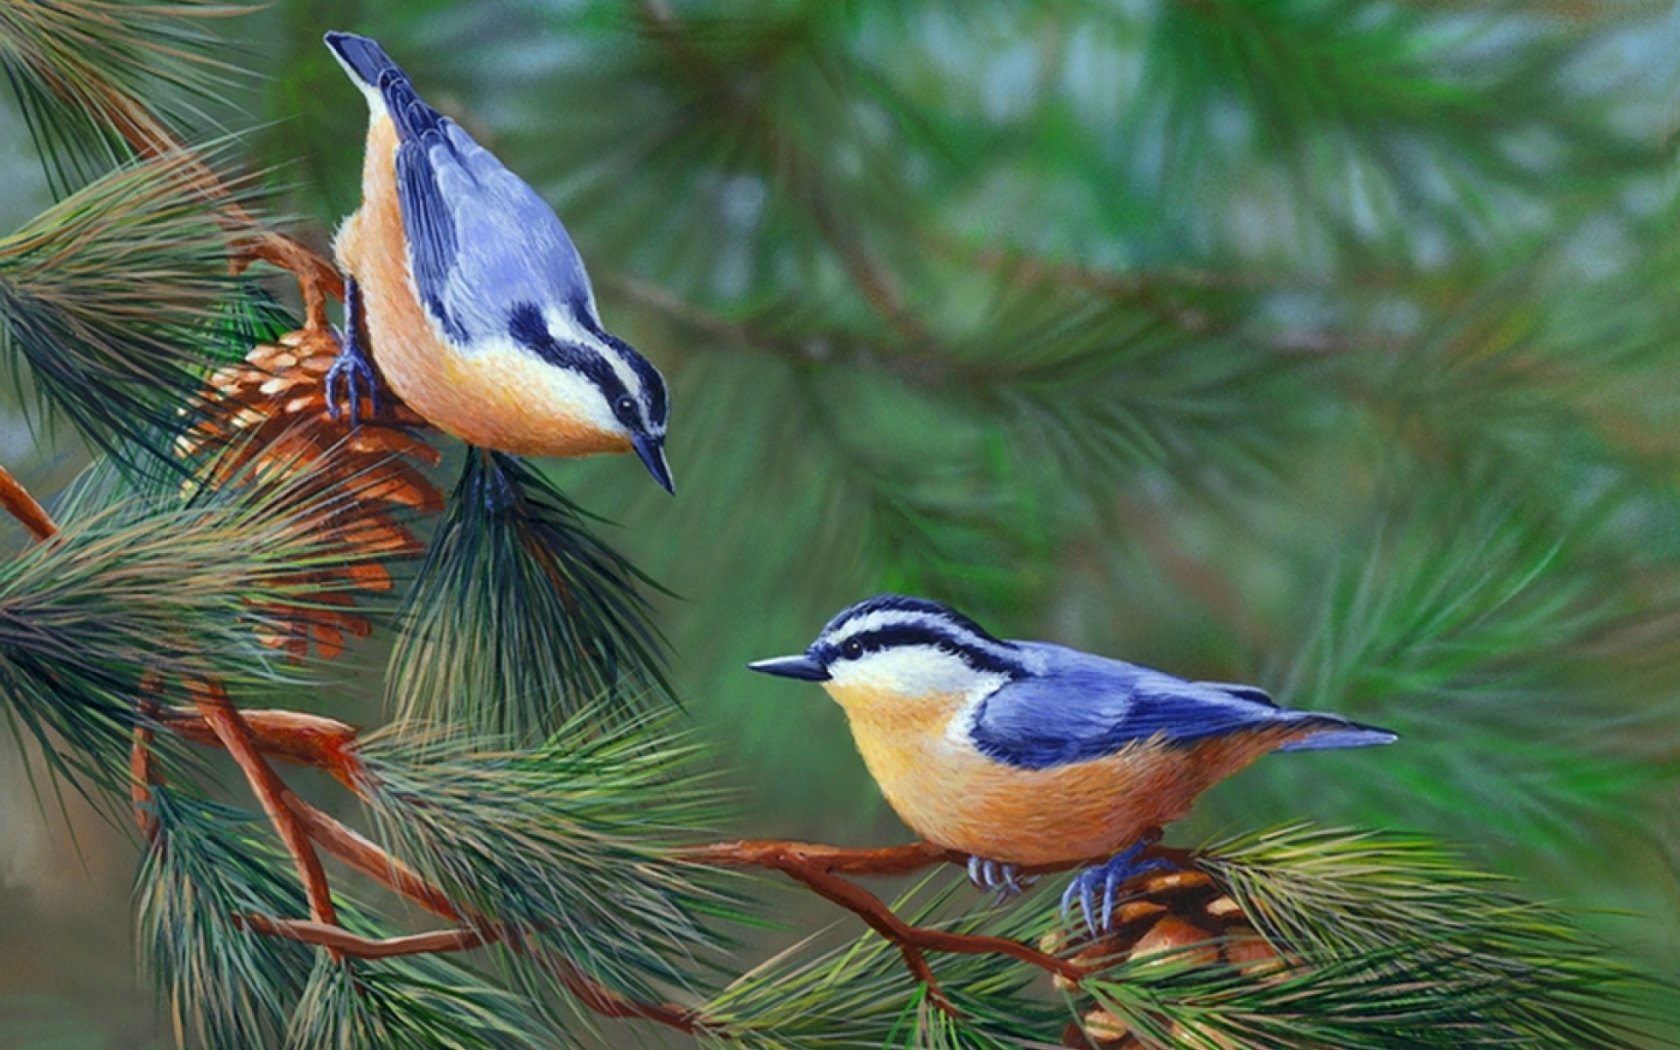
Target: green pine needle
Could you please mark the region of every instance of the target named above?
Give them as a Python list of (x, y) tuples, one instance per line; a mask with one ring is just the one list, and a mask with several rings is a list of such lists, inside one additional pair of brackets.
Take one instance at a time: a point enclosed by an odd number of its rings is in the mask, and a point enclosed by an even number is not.
[(1130, 959), (1084, 986), (1151, 1046), (1219, 1050), (1231, 1044), (1281, 1050), (1455, 1047), (1635, 1047), (1641, 1044), (1636, 993), (1653, 987), (1561, 915), (1515, 897), (1504, 880), (1467, 869), (1442, 848), (1425, 840), (1389, 833), (1354, 832), (1294, 826), (1214, 845), (1199, 860), (1291, 963), (1283, 973), (1260, 978), (1229, 965), (1197, 965), (1177, 954)]
[(278, 484), (243, 475), (183, 500), (176, 487), (123, 478), (108, 462), (90, 469), (55, 507), (61, 534), (0, 562), (0, 712), (16, 740), (36, 743), (50, 773), (67, 775), (80, 789), (92, 784), (126, 797), (128, 741), (144, 679), (155, 674), (162, 683), (149, 693), (160, 700), (179, 699), (184, 679), (218, 680), (234, 691), (287, 678), (255, 634), (258, 627), (278, 628), (273, 607), (319, 607), (318, 595), (344, 587), (320, 571), (341, 569), (373, 556), (345, 544), (330, 523), (339, 512), (355, 514), (355, 484), (323, 493), (308, 475)]
[(553, 1036), (532, 1020), (523, 1001), (478, 980), (471, 973), (435, 957), (415, 956), (376, 961), (334, 961), (321, 954), (300, 999), (283, 1045), (290, 1050), (521, 1050), (555, 1045)]
[(163, 991), (180, 1045), (207, 1048), (276, 1046), (303, 991), (315, 949), (288, 940), (260, 935), (235, 925), (234, 915), (251, 913), (287, 917), (308, 914), (290, 857), (276, 847), (265, 819), (173, 788), (156, 787), (149, 807), (159, 833), (147, 850), (136, 883), (136, 919), (142, 964)]
[(471, 449), (463, 474), (405, 605), (402, 631), (392, 654), (387, 694), (399, 720), (463, 725), (492, 735), (522, 741), (540, 740), (585, 708), (611, 720), (645, 711), (649, 697), (669, 696), (664, 674), (664, 643), (651, 618), (642, 587), (655, 586), (623, 557), (593, 534), (587, 514), (517, 457)]
[(206, 159), (197, 153), (177, 152), (118, 168), (41, 214), (17, 233), (0, 240), (0, 346), (19, 388), (32, 391), (38, 403), (72, 424), (91, 444), (129, 463), (137, 450), (150, 454), (152, 462), (170, 460), (172, 437), (194, 421), (202, 409), (203, 376), (213, 357), (204, 328), (240, 288), (228, 272), (226, 236), (197, 187)]
[[(815, 936), (792, 946), (738, 977), (701, 1010), (714, 1023), (705, 1034), (709, 1044), (734, 1050), (771, 1050), (791, 1046), (810, 1049), (884, 1047), (900, 1050), (1004, 1050), (1010, 1048), (1055, 1046), (1065, 1019), (1031, 991), (1042, 975), (1000, 955), (928, 955), (946, 996), (959, 1012), (954, 1017), (940, 1009), (908, 973), (898, 948), (871, 932), (844, 948), (824, 948)], [(958, 879), (929, 894), (922, 893), (944, 876), (942, 872), (926, 878), (892, 905), (908, 922), (962, 932), (1026, 938), (1048, 918), (1036, 909), (1022, 908), (1000, 913), (982, 908), (947, 918), (953, 902), (972, 899), (970, 888)]]
[(162, 119), (165, 128), (203, 127), (197, 103), (217, 98), (243, 71), (240, 66), (210, 56), (226, 47), (207, 23), (250, 11), (253, 7), (207, 0), (56, 0), (52, 3), (11, 3), (0, 7), (0, 60), (54, 188), (62, 195), (131, 155), (117, 125), (133, 123), (137, 113)]
[[(454, 730), (433, 734), (399, 727), (370, 737), (360, 748), (369, 773), (363, 790), (386, 846), (471, 910), (513, 926), (529, 955), (554, 951), (617, 990), (645, 998), (656, 994), (652, 982), (692, 985), (694, 963), (716, 964), (717, 937), (707, 929), (708, 918), (735, 913), (720, 872), (682, 863), (671, 855), (674, 847), (701, 839), (720, 818), (720, 793), (697, 767), (698, 750), (647, 721), (601, 733), (597, 716), (587, 709), (560, 727), (548, 743), (528, 751), (495, 751), (482, 739)], [(521, 981), (552, 998), (556, 984), (519, 955), (508, 960)]]

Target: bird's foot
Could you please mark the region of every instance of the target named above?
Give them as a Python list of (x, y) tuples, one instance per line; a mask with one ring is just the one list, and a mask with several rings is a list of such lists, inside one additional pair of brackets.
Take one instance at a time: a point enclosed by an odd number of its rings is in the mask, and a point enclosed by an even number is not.
[[(1164, 858), (1143, 856), (1146, 849), (1153, 844), (1153, 839), (1145, 839), (1132, 845), (1103, 864), (1082, 870), (1071, 881), (1062, 897), (1061, 906), (1064, 919), (1070, 916), (1074, 899), (1079, 901), (1085, 922), (1093, 937), (1099, 936), (1111, 929), (1116, 892), (1138, 876), (1154, 870), (1170, 869), (1175, 866)], [(1096, 895), (1100, 892), (1102, 896), (1101, 908), (1097, 908)]]
[(336, 421), (340, 418), (338, 391), (342, 383), (347, 424), (352, 428), (356, 427), (360, 417), (362, 401), (365, 397), (369, 413), (378, 414), (377, 376), (352, 323), (346, 332), (335, 331), (340, 349), (325, 377), (325, 400), (329, 417)]
[(968, 874), (970, 882), (978, 888), (996, 891), (1000, 901), (1019, 894), (1037, 881), (1037, 876), (1022, 875), (1017, 865), (971, 856), (968, 863)]

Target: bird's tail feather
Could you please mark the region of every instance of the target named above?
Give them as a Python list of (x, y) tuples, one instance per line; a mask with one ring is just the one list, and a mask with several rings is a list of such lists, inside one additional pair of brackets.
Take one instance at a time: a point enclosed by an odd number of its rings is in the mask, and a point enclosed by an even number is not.
[(1304, 751), (1377, 746), (1396, 742), (1398, 735), (1389, 730), (1353, 722), (1334, 715), (1314, 713), (1301, 713), (1298, 720), (1304, 727), (1311, 730), (1311, 735), (1290, 742), (1280, 747), (1278, 751)]
[(324, 41), (339, 58), (346, 69), (368, 87), (381, 88), (381, 75), (387, 71), (395, 71), (398, 76), (406, 76), (399, 67), (376, 41), (359, 35), (341, 31), (329, 31), (324, 36)]

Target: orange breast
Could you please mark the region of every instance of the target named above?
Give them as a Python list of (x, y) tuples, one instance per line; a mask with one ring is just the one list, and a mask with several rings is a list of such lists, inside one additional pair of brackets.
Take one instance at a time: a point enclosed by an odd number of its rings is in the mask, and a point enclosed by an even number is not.
[(364, 164), (362, 206), (341, 225), (333, 247), (341, 267), (358, 282), (363, 296), (366, 329), (374, 361), (397, 396), (431, 423), (475, 445), (528, 455), (577, 456), (600, 452), (627, 451), (631, 446), (622, 434), (601, 429), (582, 418), (576, 408), (575, 388), (568, 389), (557, 370), (511, 344), (465, 353), (450, 342), (420, 304), (410, 267), (395, 180), (396, 131), (384, 116), (370, 126)]
[(962, 732), (948, 729), (963, 705), (963, 697), (925, 697), (911, 700), (830, 689), (847, 711), (860, 753), (894, 811), (919, 835), (942, 846), (985, 858), (1022, 864), (1047, 864), (1110, 855), (1134, 842), (1147, 831), (1183, 816), (1203, 791), (1284, 742), (1288, 733), (1259, 733), (1205, 741), (1184, 749), (1155, 742), (1138, 742), (1109, 757), (1047, 769), (1021, 769), (982, 756)]

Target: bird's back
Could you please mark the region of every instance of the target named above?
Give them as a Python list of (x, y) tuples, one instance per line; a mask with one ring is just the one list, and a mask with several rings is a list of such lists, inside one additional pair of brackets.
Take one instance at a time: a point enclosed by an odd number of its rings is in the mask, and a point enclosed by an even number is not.
[(541, 197), (454, 124), (421, 101), (406, 76), (376, 42), (351, 34), (327, 33), (327, 44), (368, 97), (371, 115), (360, 208), (343, 223), (333, 243), (340, 265), (360, 286), (374, 359), (397, 396), (430, 422), (474, 445), (531, 455), (575, 455), (626, 450), (627, 440), (568, 409), (588, 397), (583, 375), (556, 367), (510, 337), (514, 317), (531, 310), (594, 317), (583, 265), (559, 221)]
[(572, 241), (554, 211), (537, 192), (462, 129), (423, 100), (404, 71), (372, 39), (337, 31), (326, 34), (325, 41), (368, 98), (376, 119), (389, 118), (397, 137), (392, 163), (413, 280), (424, 307), (451, 340), (465, 345), (506, 335), (515, 309), (525, 305), (574, 323), (581, 331), (599, 333), (600, 325), (586, 271)]
[(1158, 740), (1166, 746), (1182, 748), (1216, 738), (1264, 732), (1275, 747), (1298, 749), (1367, 746), (1391, 742), (1395, 734), (1336, 716), (1279, 708), (1264, 691), (1248, 686), (1188, 681), (1156, 670), (1047, 643), (1017, 642), (1017, 647), (1038, 672), (1008, 683), (987, 698), (974, 710), (970, 732), (980, 750), (999, 762), (1025, 768), (1043, 768), (1098, 759), (1140, 741)]

